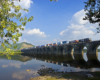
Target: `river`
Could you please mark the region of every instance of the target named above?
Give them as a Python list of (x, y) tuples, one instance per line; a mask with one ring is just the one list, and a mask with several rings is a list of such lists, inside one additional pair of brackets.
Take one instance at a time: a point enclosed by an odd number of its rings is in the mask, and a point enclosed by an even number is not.
[[(85, 69), (84, 66), (82, 69), (80, 66), (76, 67), (73, 66), (73, 67), (68, 64), (67, 66), (60, 65), (55, 63), (56, 64), (52, 63), (48, 62), (50, 61), (44, 60), (43, 60), (35, 58), (24, 56), (16, 56), (18, 55), (14, 56), (11, 56), (11, 60), (8, 60), (6, 56), (5, 55), (1, 56), (0, 57), (0, 80), (28, 80), (32, 77), (36, 77), (40, 75), (36, 72), (43, 67), (40, 65), (43, 65), (48, 68), (58, 69), (60, 71), (74, 72), (83, 71), (93, 71), (91, 72), (96, 71), (100, 71), (100, 67), (93, 67)], [(84, 57), (87, 62), (87, 60), (86, 55), (84, 52)], [(98, 54), (99, 59), (100, 61), (100, 51)]]

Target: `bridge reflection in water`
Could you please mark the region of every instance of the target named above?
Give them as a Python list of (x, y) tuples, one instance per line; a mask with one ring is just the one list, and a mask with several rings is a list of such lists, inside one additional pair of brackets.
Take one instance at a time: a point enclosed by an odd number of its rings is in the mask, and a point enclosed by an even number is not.
[[(62, 65), (62, 66), (66, 66), (67, 68), (69, 66), (78, 68), (79, 66), (80, 68), (86, 68), (87, 69), (87, 68), (100, 68), (100, 62), (98, 60), (93, 60), (93, 61), (92, 60), (90, 61), (90, 60), (85, 61), (85, 60), (75, 60), (75, 59), (71, 60), (70, 57), (67, 57), (67, 60), (69, 60), (69, 61), (66, 61), (66, 59), (64, 58), (66, 56), (60, 57), (60, 56), (52, 56), (52, 55), (51, 56), (49, 55), (49, 57), (46, 56), (32, 56), (32, 55), (24, 55), (24, 56), (28, 56), (37, 60), (44, 61), (49, 63), (53, 63), (53, 64)], [(69, 58), (69, 59), (68, 59)]]
[[(43, 59), (55, 61), (61, 62), (74, 63), (72, 64), (77, 63), (83, 64), (86, 65), (84, 64), (89, 65), (91, 64), (96, 65), (100, 65), (100, 63), (98, 59), (98, 53), (97, 49), (100, 44), (100, 41), (94, 41), (86, 43), (68, 44), (54, 46), (44, 47), (37, 48), (33, 48), (21, 50), (23, 52), (22, 55), (25, 55), (34, 57)], [(84, 54), (83, 50), (85, 46), (87, 48), (86, 55), (88, 60), (86, 61), (85, 62), (83, 55)]]

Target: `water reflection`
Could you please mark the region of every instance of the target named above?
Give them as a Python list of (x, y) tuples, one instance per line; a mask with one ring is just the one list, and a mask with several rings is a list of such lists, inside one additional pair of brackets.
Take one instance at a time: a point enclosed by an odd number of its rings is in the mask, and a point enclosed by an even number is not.
[[(24, 62), (31, 60), (33, 58), (31, 58), (27, 56), (15, 55), (11, 56), (13, 55), (10, 56), (12, 61), (13, 60)], [(3, 59), (7, 59), (8, 60), (7, 56), (6, 55), (2, 55), (1, 57), (0, 55), (0, 60)]]
[[(87, 66), (87, 64), (86, 63), (82, 64), (84, 63), (80, 63), (73, 61), (75, 62), (71, 62), (59, 61), (58, 58), (56, 60), (56, 56), (53, 60), (49, 58), (50, 59), (46, 59), (42, 57), (37, 58), (39, 57), (35, 57), (19, 56), (15, 55), (17, 56), (11, 56), (11, 60), (8, 60), (6, 56), (4, 55), (5, 56), (0, 56), (0, 80), (28, 80), (32, 77), (36, 77), (40, 75), (36, 72), (41, 69), (41, 65), (45, 65), (45, 67), (49, 68), (58, 69), (58, 71), (74, 72), (85, 71), (97, 71), (99, 70), (100, 72), (100, 70), (99, 66), (91, 65), (92, 66)], [(97, 67), (99, 68), (96, 68), (96, 67)], [(95, 68), (94, 67), (93, 69), (94, 66)]]

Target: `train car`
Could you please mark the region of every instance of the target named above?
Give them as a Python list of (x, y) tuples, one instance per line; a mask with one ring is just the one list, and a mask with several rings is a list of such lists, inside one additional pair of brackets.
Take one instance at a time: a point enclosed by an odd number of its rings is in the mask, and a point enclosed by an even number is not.
[(78, 40), (74, 40), (75, 43), (78, 43), (80, 41)]
[(57, 46), (57, 43), (53, 43), (53, 46)]
[(79, 42), (84, 42), (84, 39), (79, 39)]
[(72, 40), (74, 41), (69, 41), (69, 44), (78, 43), (80, 41), (78, 40)]
[(46, 44), (46, 47), (50, 46), (48, 45), (50, 44)]
[(39, 46), (36, 46), (36, 48), (39, 48)]
[(41, 47), (46, 47), (46, 45), (41, 45)]
[(62, 41), (62, 44), (68, 44), (68, 41)]
[(49, 46), (53, 46), (53, 43), (52, 43), (50, 44), (49, 45)]
[(69, 41), (69, 44), (71, 44), (75, 42), (76, 41)]
[(83, 38), (85, 39), (80, 39), (79, 42), (91, 42), (93, 40), (90, 38)]
[(93, 40), (90, 38), (86, 38), (85, 37), (84, 42), (91, 42)]
[(62, 42), (58, 42), (57, 45), (62, 45)]

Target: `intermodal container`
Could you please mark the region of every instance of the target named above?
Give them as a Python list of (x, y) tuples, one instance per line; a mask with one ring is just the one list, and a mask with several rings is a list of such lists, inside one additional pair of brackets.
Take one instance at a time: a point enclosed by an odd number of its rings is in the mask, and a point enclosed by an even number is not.
[(49, 43), (49, 46), (53, 46), (52, 42), (50, 45)]
[(62, 43), (63, 42), (58, 42), (57, 45), (61, 45)]
[(53, 46), (56, 46), (57, 44), (58, 43), (53, 43)]
[(62, 41), (62, 44), (67, 44), (69, 42), (67, 41)]
[(50, 46), (48, 45), (50, 44), (46, 44), (46, 47)]
[(39, 46), (36, 46), (36, 48), (39, 48)]
[(80, 40), (75, 40), (75, 43), (78, 43), (79, 41)]
[(47, 45), (41, 45), (41, 47), (45, 47)]
[(84, 39), (79, 39), (79, 42), (84, 42)]

